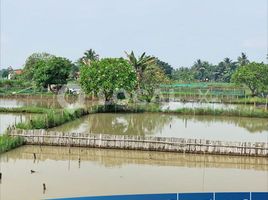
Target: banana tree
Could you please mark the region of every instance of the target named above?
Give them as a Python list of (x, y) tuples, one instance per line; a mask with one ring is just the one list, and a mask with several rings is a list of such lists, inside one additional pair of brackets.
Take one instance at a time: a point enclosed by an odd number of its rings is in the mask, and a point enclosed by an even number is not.
[(146, 55), (145, 51), (140, 57), (136, 57), (133, 51), (130, 52), (132, 53), (129, 53), (125, 52), (127, 56), (129, 62), (134, 68), (136, 72), (137, 80), (137, 88), (140, 89), (140, 84), (143, 78), (144, 71), (145, 71), (147, 67), (154, 65), (156, 63), (156, 59), (155, 57)]

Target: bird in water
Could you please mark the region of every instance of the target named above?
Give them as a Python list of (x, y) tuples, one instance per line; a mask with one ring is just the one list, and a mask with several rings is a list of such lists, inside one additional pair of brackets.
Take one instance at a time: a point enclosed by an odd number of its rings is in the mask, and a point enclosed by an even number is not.
[(36, 173), (36, 171), (32, 170), (30, 170), (31, 174), (34, 173)]

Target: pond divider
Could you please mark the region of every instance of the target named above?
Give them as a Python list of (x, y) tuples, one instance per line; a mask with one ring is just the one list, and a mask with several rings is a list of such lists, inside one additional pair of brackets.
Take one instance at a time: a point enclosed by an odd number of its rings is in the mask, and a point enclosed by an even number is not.
[(8, 134), (13, 137), (17, 137), (18, 136), (23, 138), (26, 144), (37, 145), (65, 146), (70, 147), (81, 147), (100, 148), (121, 149), (134, 150), (157, 151), (169, 152), (190, 153), (208, 154), (227, 155), (252, 156), (257, 156), (268, 157), (268, 143), (260, 142), (239, 142), (217, 141), (201, 139), (170, 138), (168, 137), (139, 136), (123, 135), (94, 134), (84, 133), (68, 133), (48, 131), (42, 129), (34, 130), (27, 130), (13, 129), (15, 130), (10, 130)]

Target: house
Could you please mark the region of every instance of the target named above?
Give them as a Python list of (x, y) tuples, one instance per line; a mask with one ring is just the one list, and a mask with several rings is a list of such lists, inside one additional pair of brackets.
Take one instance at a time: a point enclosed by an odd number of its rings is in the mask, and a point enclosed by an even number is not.
[(22, 69), (18, 69), (14, 70), (10, 67), (8, 68), (9, 70), (8, 78), (9, 80), (14, 78), (15, 76), (20, 75), (24, 72), (23, 71)]

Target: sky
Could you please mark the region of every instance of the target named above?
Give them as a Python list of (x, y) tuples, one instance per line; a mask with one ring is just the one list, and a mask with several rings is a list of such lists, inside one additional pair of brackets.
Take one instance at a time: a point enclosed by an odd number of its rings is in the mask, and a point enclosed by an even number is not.
[(60, 56), (66, 57), (74, 62), (82, 56), (84, 51), (92, 48), (102, 57), (125, 57), (124, 51), (133, 51), (138, 55), (145, 51), (148, 55), (153, 55), (177, 68), (182, 66), (189, 67), (198, 59), (205, 60), (215, 64), (228, 57), (235, 61), (242, 51), (247, 54), (250, 60), (261, 62), (266, 62), (268, 29), (267, 0), (179, 0), (1, 0), (1, 53), (0, 68), (6, 68), (10, 66), (20, 69), (28, 56), (35, 52), (46, 52)]

